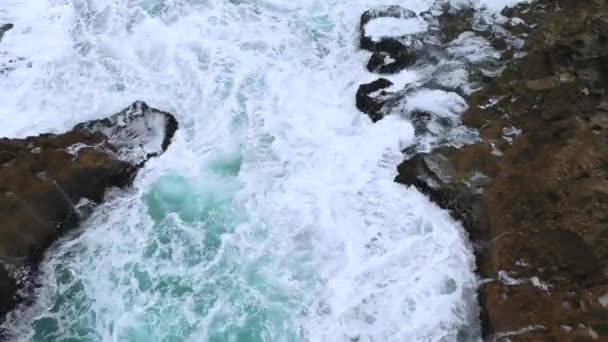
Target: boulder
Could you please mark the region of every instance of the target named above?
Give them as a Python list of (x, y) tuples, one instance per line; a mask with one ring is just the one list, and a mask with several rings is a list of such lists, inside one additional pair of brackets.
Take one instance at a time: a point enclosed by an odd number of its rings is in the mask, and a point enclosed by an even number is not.
[(416, 51), (422, 47), (422, 35), (426, 29), (426, 21), (411, 11), (398, 6), (382, 6), (371, 9), (362, 14), (360, 22), (360, 47), (373, 53), (372, 57), (367, 66), (369, 71), (387, 74), (395, 73), (414, 64), (417, 60)]
[(386, 90), (394, 84), (392, 82), (384, 78), (380, 78), (372, 82), (360, 85), (356, 95), (356, 106), (360, 111), (369, 115), (373, 122), (376, 122), (385, 116), (384, 107), (386, 102), (386, 98), (390, 96), (390, 92)]
[[(0, 270), (0, 315), (4, 314), (26, 298), (18, 297), (15, 282), (6, 269), (27, 269), (32, 277), (46, 249), (66, 232), (75, 228), (81, 220), (85, 218), (93, 205), (102, 201), (107, 190), (113, 187), (124, 187), (130, 185), (137, 171), (148, 159), (165, 151), (169, 145), (178, 125), (173, 115), (148, 107), (144, 102), (136, 102), (125, 110), (106, 119), (85, 122), (62, 134), (44, 134), (23, 139), (0, 139)], [(28, 280), (19, 279), (19, 284), (24, 285)]]

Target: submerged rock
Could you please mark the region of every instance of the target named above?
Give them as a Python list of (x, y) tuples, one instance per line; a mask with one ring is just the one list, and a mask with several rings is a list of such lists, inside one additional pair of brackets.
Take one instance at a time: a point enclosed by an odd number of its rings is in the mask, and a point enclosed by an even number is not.
[[(400, 39), (409, 36), (408, 34), (393, 36), (385, 36), (381, 26), (376, 29), (380, 32), (372, 32), (368, 25), (374, 21), (380, 19), (394, 19), (406, 21), (417, 17), (416, 13), (396, 5), (390, 6), (382, 6), (368, 10), (362, 14), (360, 21), (360, 48), (370, 51), (382, 51), (397, 54), (408, 46)], [(386, 23), (383, 28), (390, 29), (391, 23)], [(391, 32), (394, 34), (398, 32)]]
[[(107, 190), (113, 187), (124, 187), (130, 185), (138, 169), (151, 157), (159, 155), (167, 149), (178, 125), (173, 115), (148, 107), (144, 102), (136, 102), (125, 110), (106, 119), (86, 122), (78, 125), (68, 132), (61, 134), (44, 134), (23, 139), (0, 139), (0, 291), (0, 316), (4, 314), (26, 299), (18, 296), (16, 282), (9, 274), (8, 269), (29, 269), (30, 277), (34, 273), (46, 249), (64, 233), (75, 228), (82, 219), (86, 217), (88, 204), (101, 202)], [(18, 281), (23, 286), (23, 278)]]
[(462, 148), (440, 147), (429, 153), (416, 155), (400, 164), (396, 181), (417, 187), (463, 222), (475, 245), (479, 273), (481, 278), (480, 297), (485, 336), (488, 340), (535, 341), (608, 340), (608, 309), (605, 298), (608, 293), (608, 150), (608, 44), (608, 3), (600, 1), (538, 0), (530, 5), (509, 11), (510, 15), (527, 16), (527, 24), (539, 26), (529, 29), (524, 55), (511, 60), (502, 74), (470, 98), (470, 107), (463, 115), (464, 124), (479, 131), (480, 141)]
[(16, 304), (16, 300), (15, 296), (16, 292), (16, 286), (15, 281), (9, 274), (9, 273), (4, 266), (0, 266), (0, 313), (3, 317), (6, 312), (7, 312), (13, 309)]
[[(438, 1), (428, 12), (417, 14), (399, 6), (382, 6), (370, 9), (361, 15), (360, 38), (361, 48), (372, 52), (366, 68), (371, 72), (381, 74), (385, 80), (394, 83), (390, 90), (375, 91), (378, 81), (361, 85), (357, 93), (357, 108), (377, 121), (390, 112), (408, 118), (411, 114), (406, 108), (407, 96), (417, 89), (438, 90), (455, 93), (461, 96), (468, 96), (500, 75), (505, 68), (499, 51), (493, 45), (504, 37), (509, 38), (509, 43), (516, 44), (521, 39), (512, 35), (502, 28), (493, 27), (489, 24), (481, 27), (474, 24), (482, 19), (477, 18), (474, 10), (454, 10)], [(427, 120), (433, 127), (422, 127), (425, 120), (419, 120), (416, 124), (418, 131), (436, 131), (430, 135), (438, 136), (443, 135), (444, 125), (437, 120)], [(415, 71), (416, 77), (410, 78), (404, 68)], [(433, 112), (424, 108), (416, 108), (423, 111)]]

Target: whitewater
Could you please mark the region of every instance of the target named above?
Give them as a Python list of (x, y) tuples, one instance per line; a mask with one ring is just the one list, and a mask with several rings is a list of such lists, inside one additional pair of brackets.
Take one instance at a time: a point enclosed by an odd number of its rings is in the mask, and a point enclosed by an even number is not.
[[(78, 231), (56, 244), (44, 260), (34, 305), (11, 314), (4, 327), (16, 341), (429, 341), (473, 340), (478, 329), (473, 252), (461, 226), (416, 190), (392, 182), (404, 149), (415, 143), (413, 124), (394, 114), (374, 124), (353, 105), (358, 85), (376, 78), (364, 68), (369, 54), (359, 51), (357, 41), (359, 16), (371, 7), (386, 3), (370, 0), (39, 0), (2, 0), (0, 21), (16, 24), (0, 45), (4, 58), (21, 57), (13, 71), (0, 77), (0, 136), (19, 137), (47, 132), (63, 132), (80, 122), (116, 112), (138, 99), (176, 115), (181, 127), (165, 155), (147, 162), (130, 189), (113, 191)], [(429, 9), (433, 0), (401, 1), (399, 5), (418, 13)], [(437, 108), (444, 96), (425, 100)], [(407, 71), (405, 82), (416, 80), (415, 71)]]

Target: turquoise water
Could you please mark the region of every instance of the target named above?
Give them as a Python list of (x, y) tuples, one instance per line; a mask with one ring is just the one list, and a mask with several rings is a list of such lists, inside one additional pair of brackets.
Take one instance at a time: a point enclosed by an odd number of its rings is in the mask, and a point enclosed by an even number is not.
[[(275, 282), (265, 269), (271, 257), (226, 238), (235, 235), (235, 229), (248, 219), (232, 200), (238, 185), (236, 180), (242, 160), (239, 155), (231, 158), (213, 160), (207, 166), (209, 172), (204, 182), (185, 178), (177, 174), (163, 175), (153, 183), (142, 197), (147, 216), (151, 219), (147, 227), (128, 228), (129, 233), (146, 234), (133, 246), (117, 246), (119, 250), (123, 248), (137, 248), (129, 254), (129, 260), (112, 260), (108, 274), (103, 275), (110, 288), (119, 293), (112, 293), (105, 307), (92, 310), (97, 304), (97, 298), (91, 296), (87, 288), (96, 286), (77, 276), (99, 257), (104, 258), (106, 246), (87, 246), (77, 243), (70, 248), (62, 249), (52, 263), (52, 307), (32, 321), (33, 341), (97, 341), (104, 338), (98, 331), (99, 324), (117, 341), (182, 341), (190, 337), (213, 341), (301, 341), (301, 334), (285, 323), (299, 305), (297, 295)], [(261, 224), (247, 232), (248, 243), (263, 243), (268, 237), (268, 228)], [(106, 321), (97, 319), (115, 310), (111, 300), (121, 301), (121, 311), (128, 314), (115, 321)], [(125, 224), (117, 220), (113, 225)], [(101, 218), (93, 217), (92, 223)]]
[[(147, 163), (130, 189), (111, 191), (78, 233), (57, 244), (44, 262), (34, 306), (14, 313), (4, 326), (17, 341), (210, 341), (224, 342), (359, 341), (455, 341), (457, 333), (469, 325), (476, 309), (474, 261), (461, 227), (414, 189), (406, 188), (392, 182), (404, 148), (415, 142), (410, 122), (395, 115), (375, 124), (355, 109), (354, 96), (358, 85), (373, 78), (364, 68), (368, 55), (357, 50), (359, 14), (378, 2), (371, 0), (284, 0), (53, 0), (43, 1), (7, 0), (7, 11), (0, 14), (15, 23), (16, 29), (2, 43), (10, 54), (26, 56), (33, 66), (16, 70), (0, 80), (0, 91), (14, 92), (0, 109), (0, 133), (14, 136), (64, 130), (78, 122), (117, 111), (137, 99), (176, 114), (181, 127), (167, 153)], [(417, 12), (428, 9), (432, 1), (420, 0), (401, 4)], [(22, 114), (7, 121), (9, 111)]]

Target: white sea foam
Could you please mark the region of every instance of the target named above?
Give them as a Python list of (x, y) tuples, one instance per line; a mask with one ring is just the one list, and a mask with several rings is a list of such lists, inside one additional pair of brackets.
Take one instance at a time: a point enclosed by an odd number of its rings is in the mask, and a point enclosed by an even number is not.
[(365, 33), (374, 41), (379, 41), (385, 37), (399, 37), (412, 34), (420, 33), (426, 31), (429, 25), (423, 19), (418, 17), (410, 18), (403, 18), (381, 17), (372, 20), (365, 25)]
[[(0, 50), (32, 62), (0, 77), (0, 135), (17, 136), (68, 129), (76, 123), (118, 111), (136, 99), (176, 114), (181, 126), (170, 149), (160, 158), (149, 161), (129, 191), (116, 193), (89, 218), (81, 235), (58, 245), (43, 266), (43, 284), (36, 303), (30, 310), (16, 314), (6, 326), (20, 340), (57, 340), (68, 337), (108, 341), (200, 340), (221, 341), (452, 341), (475, 314), (473, 256), (460, 226), (418, 192), (393, 182), (402, 149), (413, 143), (413, 126), (396, 115), (374, 124), (354, 107), (355, 88), (370, 76), (364, 69), (366, 55), (356, 51), (359, 15), (377, 3), (371, 0), (333, 1), (56, 0), (52, 1), (6, 0), (0, 19), (14, 22), (16, 27), (4, 37)], [(464, 109), (461, 99), (444, 92), (420, 91), (408, 102), (410, 106), (425, 106), (451, 117)], [(416, 12), (427, 10), (433, 1), (422, 0), (401, 4)], [(401, 86), (416, 79), (414, 73), (394, 77)]]

